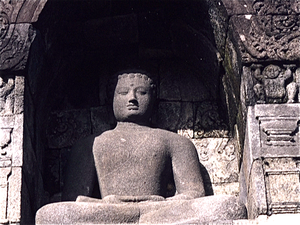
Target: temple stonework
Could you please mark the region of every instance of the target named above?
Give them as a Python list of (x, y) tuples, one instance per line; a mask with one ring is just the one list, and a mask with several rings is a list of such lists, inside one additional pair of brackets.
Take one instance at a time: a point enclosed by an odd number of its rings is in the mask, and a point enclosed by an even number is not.
[[(199, 157), (206, 195), (231, 195), (239, 198), (248, 210), (248, 219), (231, 222), (247, 224), (270, 222), (283, 217), (284, 221), (300, 219), (300, 143), (299, 134), (300, 106), (300, 2), (296, 0), (221, 0), (127, 1), (101, 0), (97, 1), (47, 0), (0, 0), (0, 199), (0, 224), (34, 224), (35, 212), (44, 205), (61, 201), (72, 147), (83, 138), (101, 133), (115, 127), (116, 123), (111, 108), (110, 77), (119, 71), (129, 69), (142, 69), (154, 75), (157, 85), (157, 100), (151, 120), (151, 126), (169, 130), (190, 139), (195, 146)], [(91, 197), (100, 198), (96, 183), (86, 194)]]

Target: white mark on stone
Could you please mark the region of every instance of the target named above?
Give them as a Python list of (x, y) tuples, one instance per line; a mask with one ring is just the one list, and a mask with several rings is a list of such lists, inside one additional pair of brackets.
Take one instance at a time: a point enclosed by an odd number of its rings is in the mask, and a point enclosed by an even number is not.
[(247, 40), (246, 39), (244, 35), (240, 35), (241, 40), (243, 41)]
[(249, 20), (251, 19), (252, 15), (245, 15), (245, 18)]
[(122, 138), (121, 137), (121, 142), (126, 142), (126, 139)]

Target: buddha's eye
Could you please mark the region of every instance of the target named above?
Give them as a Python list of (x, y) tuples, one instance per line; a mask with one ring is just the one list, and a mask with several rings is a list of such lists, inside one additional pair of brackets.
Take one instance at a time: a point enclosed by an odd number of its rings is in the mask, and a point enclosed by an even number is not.
[(148, 90), (141, 88), (139, 88), (139, 90), (138, 88), (136, 92), (141, 95), (146, 95), (148, 92)]
[(137, 91), (138, 94), (142, 95), (146, 95), (148, 93), (145, 91)]
[(118, 91), (117, 89), (117, 94), (123, 95), (127, 95), (128, 94), (128, 90), (126, 89), (119, 89)]

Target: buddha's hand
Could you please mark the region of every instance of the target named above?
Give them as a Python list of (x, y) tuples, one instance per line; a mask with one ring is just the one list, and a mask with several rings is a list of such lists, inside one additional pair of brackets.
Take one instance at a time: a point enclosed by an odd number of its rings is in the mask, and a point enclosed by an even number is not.
[(164, 201), (165, 199), (164, 197), (156, 195), (152, 195), (138, 196), (124, 196), (112, 195), (108, 195), (103, 198), (103, 201), (106, 203), (115, 204), (122, 203), (135, 202), (152, 201)]

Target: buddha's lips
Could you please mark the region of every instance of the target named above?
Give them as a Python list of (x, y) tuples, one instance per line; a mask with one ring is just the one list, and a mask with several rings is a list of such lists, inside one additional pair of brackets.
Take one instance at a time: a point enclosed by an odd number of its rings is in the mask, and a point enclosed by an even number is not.
[(128, 104), (127, 107), (129, 110), (138, 110), (139, 107), (137, 105), (133, 104)]

